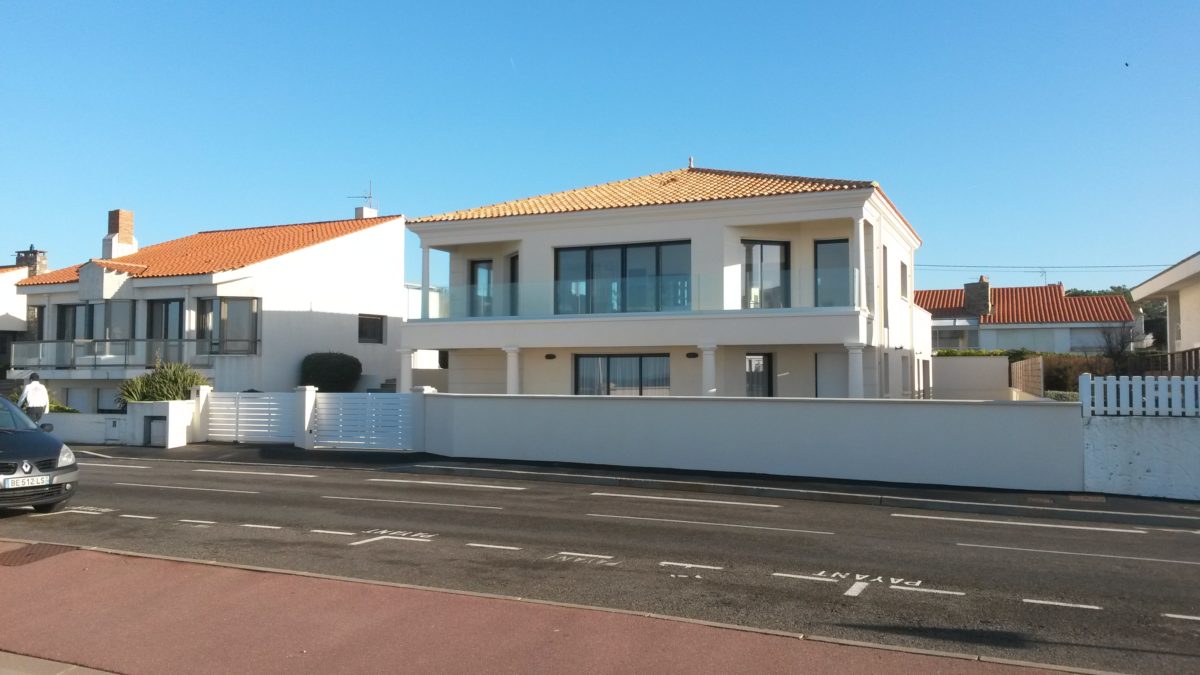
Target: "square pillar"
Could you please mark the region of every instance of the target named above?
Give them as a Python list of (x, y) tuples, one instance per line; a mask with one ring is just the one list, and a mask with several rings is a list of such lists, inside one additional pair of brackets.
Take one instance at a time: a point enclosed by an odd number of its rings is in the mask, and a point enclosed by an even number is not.
[(849, 343), (845, 345), (848, 353), (848, 396), (851, 398), (864, 398), (864, 382), (863, 349), (865, 345), (861, 343)]
[(421, 276), (421, 290), (420, 319), (426, 319), (430, 318), (429, 311), (430, 262), (429, 247), (422, 245), (421, 250), (422, 271)]
[(317, 390), (316, 386), (300, 386), (295, 388), (298, 411), (294, 433), (293, 444), (297, 448), (309, 450), (315, 448), (315, 437), (313, 431)]
[(411, 348), (400, 348), (396, 350), (399, 355), (400, 364), (400, 370), (396, 384), (396, 393), (406, 393), (412, 390), (412, 358), (415, 350)]
[(864, 254), (864, 218), (858, 217), (854, 219), (852, 234), (850, 243), (852, 264), (852, 303), (855, 308), (862, 308), (867, 306), (864, 297), (864, 281), (865, 277)]
[(514, 346), (502, 347), (506, 355), (506, 394), (511, 395), (515, 395), (520, 394), (520, 359), (519, 361), (520, 348)]
[(699, 345), (702, 360), (701, 364), (702, 370), (701, 387), (703, 396), (717, 396), (717, 390), (716, 361), (715, 356), (717, 345)]
[(191, 387), (191, 399), (194, 403), (192, 424), (190, 429), (189, 442), (201, 443), (208, 441), (209, 418), (209, 397), (213, 389), (212, 386), (203, 385)]

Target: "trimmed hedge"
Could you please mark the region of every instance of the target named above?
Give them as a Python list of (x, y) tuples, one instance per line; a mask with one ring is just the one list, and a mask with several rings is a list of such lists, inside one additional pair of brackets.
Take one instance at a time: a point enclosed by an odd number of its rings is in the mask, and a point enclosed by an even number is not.
[(362, 372), (361, 362), (355, 357), (344, 353), (326, 352), (309, 354), (302, 361), (300, 371), (300, 386), (316, 386), (321, 392), (336, 393), (345, 393), (354, 391)]

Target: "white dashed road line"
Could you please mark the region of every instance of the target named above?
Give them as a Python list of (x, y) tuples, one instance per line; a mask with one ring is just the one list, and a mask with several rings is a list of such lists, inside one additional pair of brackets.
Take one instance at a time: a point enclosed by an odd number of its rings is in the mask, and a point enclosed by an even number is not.
[(1042, 600), (1023, 598), (1021, 602), (1032, 604), (1056, 606), (1095, 610), (1102, 610), (1100, 606), (1081, 604), (1069, 603), (1054, 601)]
[(419, 501), (384, 499), (352, 497), (332, 496), (323, 496), (320, 498), (327, 499), (391, 503), (423, 505), (465, 508), (493, 510), (503, 510), (503, 507), (493, 506), (427, 502)]
[(307, 478), (316, 478), (316, 475), (307, 474), (285, 473), (270, 472), (250, 471), (228, 470), (198, 469), (193, 469), (194, 472), (210, 473), (229, 474), (257, 475), (264, 476), (286, 477)]
[(99, 512), (66, 509), (68, 510), (39, 514), (32, 514), (28, 517), (43, 517), (56, 516), (68, 514), (99, 515), (103, 514)]
[(227, 493), (250, 494), (261, 494), (256, 491), (206, 488), (174, 486), (164, 485), (142, 484), (118, 482), (112, 484), (124, 486), (184, 490), (193, 491), (203, 491)]
[(517, 551), (522, 550), (520, 547), (497, 545), (474, 543), (468, 543), (467, 546), (481, 548), (505, 550), (513, 550)]
[(1193, 565), (1200, 565), (1200, 561), (1191, 561), (1137, 557), (1106, 554), (1086, 553), (1052, 550), (1037, 549), (964, 543), (956, 543), (957, 546), (965, 547), (1006, 550), (1063, 555), (1069, 555), (1085, 557), (1093, 557), (1163, 563)]
[(772, 573), (772, 576), (795, 579), (825, 582), (835, 582), (837, 580), (830, 578), (783, 573)]
[(1012, 521), (951, 517), (892, 513), (892, 517), (916, 519), (948, 521), (1019, 526), (1064, 529), (1098, 531), (1119, 533), (1148, 534), (1144, 529), (1132, 529), (1066, 525)]
[(137, 515), (130, 514), (122, 514), (117, 517), (124, 518), (150, 520), (158, 519), (154, 516)]
[(345, 536), (353, 536), (358, 534), (354, 532), (338, 531), (315, 529), (309, 531), (312, 533)]
[(914, 587), (906, 586), (890, 585), (889, 588), (893, 590), (911, 591), (938, 594), (961, 596), (966, 594), (962, 592), (950, 591), (937, 589)]
[(241, 524), (240, 527), (262, 529), (278, 530), (282, 529), (281, 526), (266, 525), (258, 524)]
[(133, 465), (113, 464), (89, 462), (77, 462), (77, 464), (81, 466), (98, 467), (112, 468), (131, 469), (150, 469), (151, 467), (139, 465)]
[(178, 522), (193, 524), (203, 524), (207, 525), (216, 524), (216, 522), (207, 520), (185, 519), (180, 519)]
[(666, 561), (661, 561), (658, 566), (665, 566), (680, 567), (690, 569), (724, 570), (724, 567), (698, 564), (685, 563)]
[(613, 556), (606, 555), (572, 552), (560, 551), (557, 555), (563, 555), (579, 557), (584, 557), (602, 559), (608, 560), (613, 558)]
[(1175, 614), (1165, 613), (1161, 616), (1169, 618), (1187, 620), (1196, 621), (1200, 621), (1200, 616), (1195, 616)]
[(631, 516), (608, 514), (600, 514), (590, 513), (586, 516), (593, 517), (621, 519), (688, 524), (738, 528), (810, 534), (827, 535), (834, 535), (834, 532), (795, 529), (775, 527), (698, 521)]
[(622, 493), (592, 492), (590, 496), (597, 496), (652, 500), (695, 503), (700, 503), (724, 505), (756, 507), (765, 508), (779, 508), (780, 505), (750, 502), (731, 501), (659, 496), (641, 495)]
[(114, 457), (93, 451), (83, 450), (78, 450), (78, 449), (73, 451), (77, 454), (85, 454), (105, 459), (117, 459)]
[(413, 537), (407, 537), (387, 536), (385, 535), (351, 543), (350, 546), (356, 546), (383, 540), (394, 540), (410, 542), (415, 542), (428, 543), (432, 540)]
[(383, 479), (373, 478), (366, 481), (371, 482), (407, 483), (476, 488), (521, 491), (528, 489), (524, 487), (505, 486), (459, 482), (439, 481), (400, 479)]

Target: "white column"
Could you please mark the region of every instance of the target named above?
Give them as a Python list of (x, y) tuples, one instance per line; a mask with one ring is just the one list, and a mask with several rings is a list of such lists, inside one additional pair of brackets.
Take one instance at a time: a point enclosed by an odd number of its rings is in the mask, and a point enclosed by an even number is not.
[(863, 351), (864, 345), (861, 343), (850, 343), (845, 345), (848, 352), (848, 396), (851, 398), (864, 398), (864, 382)]
[(717, 345), (699, 345), (702, 353), (702, 395), (707, 396), (717, 396), (716, 373), (716, 361), (715, 356)]
[(513, 346), (503, 348), (506, 355), (506, 394), (511, 395), (515, 395), (520, 394), (520, 359), (519, 361), (520, 348)]
[(419, 318), (424, 319), (431, 318), (429, 312), (429, 294), (430, 264), (429, 247), (422, 245), (421, 250), (422, 263), (421, 282), (421, 313)]
[(397, 350), (399, 355), (400, 363), (400, 371), (396, 386), (397, 393), (407, 393), (411, 391), (413, 385), (412, 380), (412, 357), (415, 350), (410, 348), (401, 348)]
[(313, 386), (300, 386), (295, 389), (297, 396), (297, 416), (293, 442), (294, 446), (303, 449), (313, 449), (315, 445), (315, 436), (312, 430), (313, 426), (316, 401), (317, 388)]
[(864, 221), (862, 217), (854, 218), (854, 223), (851, 242), (853, 273), (852, 285), (853, 291), (853, 305), (857, 308), (867, 307), (864, 297), (865, 268), (864, 263)]

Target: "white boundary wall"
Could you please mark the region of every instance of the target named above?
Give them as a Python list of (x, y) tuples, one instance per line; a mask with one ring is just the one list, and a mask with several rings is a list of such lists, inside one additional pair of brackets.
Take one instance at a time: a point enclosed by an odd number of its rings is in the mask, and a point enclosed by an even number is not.
[(449, 456), (600, 464), (1034, 490), (1075, 491), (1083, 489), (1083, 444), (1079, 405), (1067, 403), (674, 397), (627, 399), (614, 397), (427, 394), (425, 398), (425, 443), (421, 450)]
[(1200, 418), (1128, 416), (1120, 417), (1085, 416), (1083, 420), (1085, 451), (1085, 486), (1088, 491), (1181, 499), (1200, 500)]

